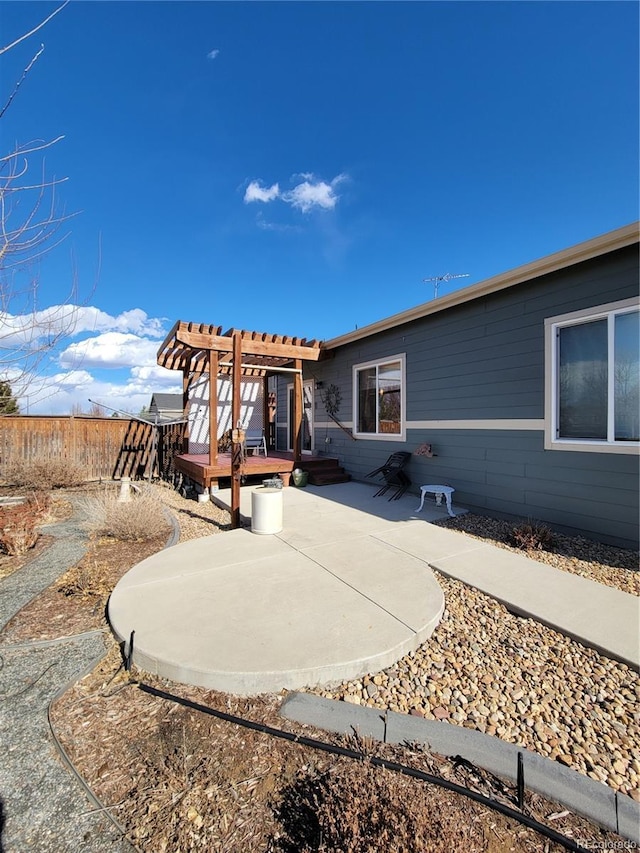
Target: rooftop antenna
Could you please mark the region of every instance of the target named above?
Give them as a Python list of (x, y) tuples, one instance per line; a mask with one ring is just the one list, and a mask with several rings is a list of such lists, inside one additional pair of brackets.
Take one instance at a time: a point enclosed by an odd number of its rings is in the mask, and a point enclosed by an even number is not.
[(465, 277), (469, 277), (469, 274), (455, 274), (447, 273), (443, 275), (431, 277), (423, 279), (423, 282), (434, 282), (434, 299), (438, 297), (438, 289), (440, 282), (449, 282), (450, 280)]

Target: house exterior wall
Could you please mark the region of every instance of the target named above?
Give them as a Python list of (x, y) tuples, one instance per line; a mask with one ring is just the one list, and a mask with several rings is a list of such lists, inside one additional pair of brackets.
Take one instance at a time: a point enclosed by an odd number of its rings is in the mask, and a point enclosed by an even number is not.
[[(443, 310), (335, 348), (332, 358), (313, 364), (313, 374), (321, 383), (315, 398), (315, 445), (336, 457), (354, 478), (362, 480), (394, 451), (415, 451), (424, 441), (433, 445), (434, 458), (413, 455), (408, 471), (415, 488), (429, 482), (448, 484), (456, 488), (455, 500), (472, 509), (511, 516), (530, 517), (621, 545), (638, 545), (638, 446), (616, 447), (616, 451), (545, 449), (545, 417), (549, 415), (545, 394), (545, 318), (638, 297), (638, 251), (635, 245)], [(349, 430), (353, 428), (353, 365), (404, 353), (406, 360), (406, 439), (391, 437), (353, 440), (325, 415), (323, 395), (331, 384), (340, 390), (341, 402), (337, 417)]]

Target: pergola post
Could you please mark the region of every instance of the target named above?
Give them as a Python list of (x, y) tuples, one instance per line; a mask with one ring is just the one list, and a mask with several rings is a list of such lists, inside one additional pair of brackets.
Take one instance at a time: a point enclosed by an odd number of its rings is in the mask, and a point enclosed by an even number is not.
[(183, 401), (183, 414), (185, 421), (183, 425), (182, 442), (182, 452), (188, 455), (189, 449), (189, 444), (190, 432), (188, 416), (189, 410), (189, 395), (190, 373), (189, 366), (183, 368), (182, 372), (183, 376)]
[(217, 389), (218, 383), (218, 353), (214, 350), (208, 350), (209, 389), (209, 465), (213, 467), (217, 465), (218, 459), (218, 419), (217, 415), (218, 407), (218, 393)]
[(269, 374), (266, 372), (262, 379), (262, 391), (263, 413), (263, 428), (267, 446), (270, 446), (270, 432), (269, 409), (268, 391), (269, 379)]
[(295, 370), (293, 388), (293, 411), (292, 415), (293, 423), (293, 447), (294, 459), (296, 467), (300, 465), (302, 457), (302, 431), (303, 407), (302, 360), (295, 358), (294, 363)]
[(242, 337), (239, 331), (234, 330), (232, 342), (233, 349), (232, 354), (232, 468), (231, 489), (231, 525), (233, 530), (240, 526), (240, 488), (242, 472), (242, 461), (243, 447), (242, 442), (233, 440), (238, 437), (236, 431), (241, 425), (241, 388), (242, 366)]

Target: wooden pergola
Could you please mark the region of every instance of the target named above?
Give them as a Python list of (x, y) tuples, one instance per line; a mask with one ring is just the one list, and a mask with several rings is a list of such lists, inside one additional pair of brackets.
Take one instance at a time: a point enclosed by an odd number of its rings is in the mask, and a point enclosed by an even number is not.
[[(303, 361), (317, 361), (320, 356), (320, 343), (316, 341), (231, 328), (223, 333), (222, 327), (177, 321), (158, 350), (157, 363), (162, 367), (183, 371), (183, 407), (187, 415), (191, 382), (205, 373), (209, 373), (209, 465), (215, 466), (218, 456), (218, 410), (217, 377), (224, 376), (230, 377), (232, 388), (232, 427), (239, 427), (241, 418), (241, 381), (243, 377), (264, 378), (264, 396), (266, 401), (266, 380), (269, 375), (280, 372), (290, 372), (293, 377), (293, 406), (292, 415), (294, 460), (298, 465), (301, 458), (303, 409), (302, 370)], [(231, 468), (232, 514), (232, 526), (236, 528), (239, 524), (240, 490), (243, 464), (242, 444), (236, 430), (232, 430), (232, 464)], [(188, 423), (185, 435), (188, 442)]]

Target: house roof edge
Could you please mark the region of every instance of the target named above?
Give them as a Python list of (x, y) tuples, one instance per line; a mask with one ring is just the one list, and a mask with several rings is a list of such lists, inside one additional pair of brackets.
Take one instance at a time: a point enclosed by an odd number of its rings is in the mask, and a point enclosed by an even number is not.
[(327, 350), (333, 349), (458, 305), (567, 267), (634, 244), (638, 242), (640, 222), (635, 222), (627, 225), (495, 276), (434, 300), (427, 302), (350, 332), (323, 342), (322, 349)]

